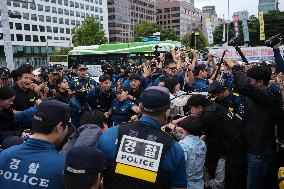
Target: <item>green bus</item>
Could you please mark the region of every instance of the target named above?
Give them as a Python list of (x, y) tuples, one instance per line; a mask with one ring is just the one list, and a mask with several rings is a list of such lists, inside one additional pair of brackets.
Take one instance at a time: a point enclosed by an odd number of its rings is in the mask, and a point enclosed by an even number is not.
[(107, 44), (88, 46), (82, 46), (76, 47), (71, 51), (69, 52), (68, 57), (68, 67), (78, 64), (95, 65), (101, 65), (107, 62), (113, 64), (120, 65), (130, 61), (136, 64), (140, 64), (148, 60), (152, 57), (156, 57), (154, 52), (170, 52), (173, 48), (181, 46), (181, 43), (176, 41), (172, 41), (168, 41), (152, 42), (139, 42), (125, 43), (111, 44)]

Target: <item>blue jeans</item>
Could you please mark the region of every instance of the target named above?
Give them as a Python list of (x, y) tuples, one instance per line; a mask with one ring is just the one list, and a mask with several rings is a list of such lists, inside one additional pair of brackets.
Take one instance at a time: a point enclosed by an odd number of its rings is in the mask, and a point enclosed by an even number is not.
[(275, 158), (275, 154), (274, 154), (267, 156), (260, 156), (248, 153), (247, 154), (247, 164), (248, 168), (247, 183), (247, 189), (260, 189), (263, 187), (263, 183), (266, 175), (270, 168)]

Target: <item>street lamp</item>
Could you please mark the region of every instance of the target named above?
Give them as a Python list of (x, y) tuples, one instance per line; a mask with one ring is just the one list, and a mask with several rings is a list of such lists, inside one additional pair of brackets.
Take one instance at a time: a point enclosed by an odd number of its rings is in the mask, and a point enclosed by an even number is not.
[(198, 33), (200, 32), (196, 32), (194, 33), (195, 41), (195, 51), (197, 47), (197, 36), (201, 35)]
[(228, 0), (228, 17), (227, 30), (227, 46), (229, 46), (228, 41), (229, 43), (229, 27), (230, 13), (230, 0)]

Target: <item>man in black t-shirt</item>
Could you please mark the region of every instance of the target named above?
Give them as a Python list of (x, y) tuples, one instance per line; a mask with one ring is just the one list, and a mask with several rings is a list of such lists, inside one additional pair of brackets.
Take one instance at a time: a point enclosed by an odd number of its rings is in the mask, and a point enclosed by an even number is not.
[(141, 102), (140, 101), (140, 98), (142, 93), (144, 89), (141, 85), (140, 80), (140, 76), (137, 74), (132, 74), (129, 76), (130, 84), (130, 89), (128, 94), (128, 98), (131, 100), (132, 100), (137, 103)]
[(41, 101), (35, 91), (31, 89), (31, 85), (33, 76), (30, 69), (25, 67), (22, 67), (17, 70), (17, 81), (15, 87), (14, 85), (15, 99), (13, 105), (10, 107), (14, 110), (18, 111), (22, 111), (28, 108), (40, 103)]

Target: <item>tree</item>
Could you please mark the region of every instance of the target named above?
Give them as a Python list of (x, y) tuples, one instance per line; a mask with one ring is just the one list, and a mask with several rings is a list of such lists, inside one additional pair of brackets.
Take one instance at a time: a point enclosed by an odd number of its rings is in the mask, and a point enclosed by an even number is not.
[(162, 27), (155, 23), (146, 21), (144, 21), (140, 23), (136, 23), (134, 26), (134, 40), (136, 41), (140, 41), (140, 38), (147, 37), (149, 37), (153, 35), (153, 33), (157, 32), (161, 32), (160, 38), (162, 41), (165, 40), (178, 40), (176, 33), (174, 30)]
[(71, 48), (62, 48), (59, 50), (55, 50), (51, 52), (50, 59), (51, 62), (67, 62), (67, 57), (68, 53), (73, 49)]
[(87, 17), (82, 23), (80, 26), (77, 26), (72, 29), (72, 35), (73, 45), (76, 46), (80, 46), (97, 45), (102, 44), (107, 42), (107, 38), (105, 37), (105, 33), (101, 24), (95, 17)]
[[(199, 50), (203, 49), (208, 46), (208, 42), (206, 37), (205, 36), (202, 32), (201, 30), (197, 29), (196, 32), (200, 33), (198, 34), (200, 35), (196, 36), (196, 49)], [(191, 34), (187, 34), (181, 39), (181, 43), (186, 46), (190, 46), (191, 38)], [(191, 48), (195, 48), (195, 47), (191, 47)]]

